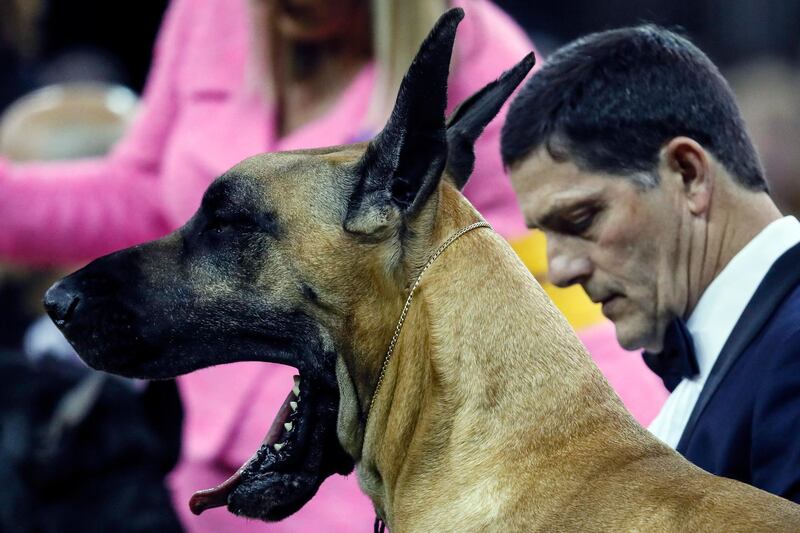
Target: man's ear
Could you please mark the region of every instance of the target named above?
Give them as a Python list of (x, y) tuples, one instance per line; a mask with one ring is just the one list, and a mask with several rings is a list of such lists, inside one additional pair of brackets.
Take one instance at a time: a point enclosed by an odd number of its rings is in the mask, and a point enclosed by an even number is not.
[(683, 194), (687, 199), (690, 212), (695, 215), (701, 216), (706, 214), (710, 206), (714, 182), (711, 156), (699, 143), (688, 137), (680, 136), (672, 139), (661, 150), (661, 163), (667, 175), (671, 175), (677, 180)]
[(535, 64), (535, 54), (531, 52), (524, 59), (501, 75), (499, 79), (487, 85), (460, 104), (448, 119), (446, 132), (448, 145), (447, 174), (458, 188), (462, 190), (471, 174), (474, 166), (474, 144), (486, 126), (497, 114), (507, 99)]
[(447, 98), (447, 81), (456, 29), (464, 14), (462, 9), (454, 8), (443, 14), (424, 41), (402, 81), (394, 108), (385, 127), (368, 146), (364, 155), (355, 168), (358, 181), (350, 200), (344, 226), (349, 232), (380, 236), (397, 229), (398, 224), (418, 213), (438, 184), (447, 159), (447, 140), (444, 116)]

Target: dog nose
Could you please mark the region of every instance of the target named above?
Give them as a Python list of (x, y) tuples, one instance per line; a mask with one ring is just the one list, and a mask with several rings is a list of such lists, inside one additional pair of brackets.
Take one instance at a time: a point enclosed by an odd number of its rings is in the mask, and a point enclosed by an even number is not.
[(64, 327), (74, 315), (77, 308), (81, 300), (78, 291), (70, 287), (62, 280), (50, 287), (45, 294), (43, 301), (45, 307), (48, 314), (56, 325), (60, 328)]

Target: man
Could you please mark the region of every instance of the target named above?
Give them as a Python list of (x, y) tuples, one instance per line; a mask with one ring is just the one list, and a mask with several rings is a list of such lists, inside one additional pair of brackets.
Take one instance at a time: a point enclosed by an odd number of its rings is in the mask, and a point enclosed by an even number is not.
[(502, 152), (528, 224), (546, 233), (550, 280), (561, 287), (579, 283), (593, 301), (601, 303), (604, 315), (614, 322), (619, 343), (627, 349), (646, 348), (645, 359), (673, 391), (650, 430), (708, 472), (738, 479), (800, 503), (800, 223), (794, 217), (782, 217), (768, 193), (761, 166), (728, 86), (710, 60), (686, 39), (658, 27), (644, 26), (592, 34), (560, 49), (524, 87), (512, 105), (503, 131)]

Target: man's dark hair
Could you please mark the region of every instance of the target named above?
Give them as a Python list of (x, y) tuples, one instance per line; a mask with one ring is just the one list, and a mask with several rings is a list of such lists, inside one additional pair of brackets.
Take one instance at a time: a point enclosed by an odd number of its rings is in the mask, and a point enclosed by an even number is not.
[(731, 89), (709, 58), (688, 40), (653, 24), (591, 34), (560, 48), (526, 84), (511, 105), (502, 133), (502, 155), (505, 166), (512, 165), (543, 145), (556, 161), (570, 160), (584, 170), (644, 177), (644, 185), (656, 185), (658, 177), (655, 171), (660, 149), (672, 138), (684, 135), (695, 140), (716, 157), (738, 183), (751, 190), (768, 190), (755, 148), (747, 134)]

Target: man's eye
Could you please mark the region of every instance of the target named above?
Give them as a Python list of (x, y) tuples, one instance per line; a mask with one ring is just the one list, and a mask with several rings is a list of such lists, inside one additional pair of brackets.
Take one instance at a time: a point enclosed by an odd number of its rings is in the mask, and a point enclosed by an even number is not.
[(582, 210), (572, 215), (569, 219), (569, 225), (573, 233), (583, 233), (588, 230), (591, 226), (597, 213), (595, 210)]

